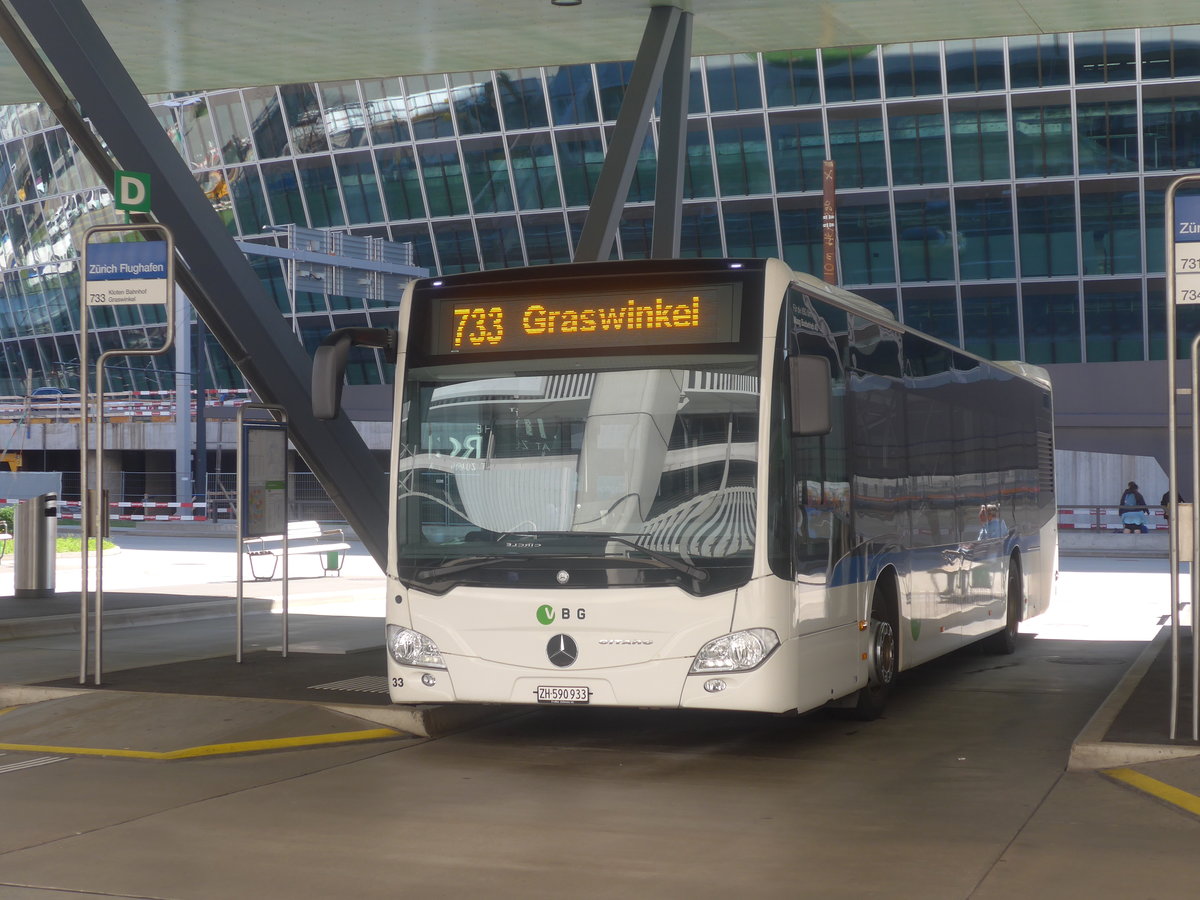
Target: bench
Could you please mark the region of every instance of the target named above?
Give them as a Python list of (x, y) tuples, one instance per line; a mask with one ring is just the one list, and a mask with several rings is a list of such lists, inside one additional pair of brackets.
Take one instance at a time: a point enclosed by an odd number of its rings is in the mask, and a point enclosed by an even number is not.
[[(351, 546), (344, 541), (344, 529), (323, 529), (318, 521), (288, 522), (287, 531), (287, 553), (289, 558), (300, 555), (318, 555), (324, 575), (334, 572), (340, 575), (346, 552)], [(242, 545), (250, 559), (252, 576), (259, 581), (273, 579), (280, 559), (284, 554), (283, 534), (246, 538)], [(260, 574), (260, 565), (264, 571), (267, 559), (272, 562), (269, 574)]]

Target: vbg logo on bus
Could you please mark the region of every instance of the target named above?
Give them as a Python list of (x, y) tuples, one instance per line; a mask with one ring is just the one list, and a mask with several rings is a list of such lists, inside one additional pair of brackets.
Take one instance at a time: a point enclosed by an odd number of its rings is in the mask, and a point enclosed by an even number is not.
[(579, 621), (586, 620), (587, 612), (585, 608), (578, 608), (572, 609), (566, 606), (557, 611), (551, 604), (545, 604), (538, 607), (535, 614), (538, 622), (543, 625), (553, 625), (557, 620), (568, 621), (573, 619)]

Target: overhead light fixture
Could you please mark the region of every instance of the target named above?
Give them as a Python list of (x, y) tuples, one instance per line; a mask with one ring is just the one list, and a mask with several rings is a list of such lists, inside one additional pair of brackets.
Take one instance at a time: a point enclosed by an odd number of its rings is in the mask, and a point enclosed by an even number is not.
[(550, 0), (552, 5), (563, 7), (570, 7), (582, 5), (582, 0)]

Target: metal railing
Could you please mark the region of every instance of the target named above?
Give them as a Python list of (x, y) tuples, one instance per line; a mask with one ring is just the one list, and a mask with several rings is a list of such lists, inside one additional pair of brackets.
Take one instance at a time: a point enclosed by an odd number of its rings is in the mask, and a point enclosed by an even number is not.
[[(1070, 507), (1060, 506), (1058, 510), (1058, 529), (1062, 530), (1123, 531), (1123, 525), (1118, 506), (1104, 506), (1092, 507), (1074, 506)], [(1150, 514), (1145, 517), (1145, 525), (1148, 531), (1166, 530), (1170, 527), (1163, 507), (1152, 506)]]
[[(236, 522), (237, 475), (233, 472), (208, 473), (206, 493), (186, 502), (176, 501), (174, 492), (175, 472), (118, 472), (109, 476), (109, 519), (132, 521), (201, 521)], [(342, 524), (346, 519), (312, 473), (290, 473), (288, 520), (312, 520)], [(79, 472), (63, 472), (62, 477), (62, 492), (59, 503), (60, 519), (78, 520), (80, 511)], [(0, 498), (0, 506), (12, 504), (4, 498)]]

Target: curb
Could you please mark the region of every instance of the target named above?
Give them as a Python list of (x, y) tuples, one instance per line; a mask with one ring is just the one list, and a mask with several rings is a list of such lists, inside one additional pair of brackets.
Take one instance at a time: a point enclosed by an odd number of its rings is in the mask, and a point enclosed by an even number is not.
[(1200, 747), (1169, 744), (1147, 744), (1104, 741), (1104, 737), (1169, 639), (1170, 630), (1164, 627), (1144, 649), (1084, 728), (1073, 743), (1067, 767), (1067, 771), (1086, 771), (1121, 767), (1165, 760), (1200, 756)]

